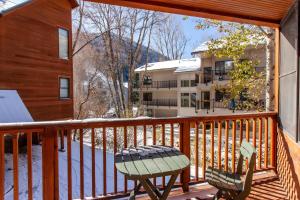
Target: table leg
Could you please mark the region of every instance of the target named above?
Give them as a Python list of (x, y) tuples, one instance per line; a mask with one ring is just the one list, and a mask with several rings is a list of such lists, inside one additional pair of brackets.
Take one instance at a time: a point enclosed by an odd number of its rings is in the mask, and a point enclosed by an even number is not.
[(135, 200), (135, 197), (139, 191), (142, 185), (140, 182), (139, 182), (132, 192), (131, 191), (129, 200)]
[(159, 191), (152, 183), (149, 179), (141, 179), (140, 181), (142, 185), (152, 200), (166, 200), (179, 174), (179, 173), (172, 175), (165, 189), (162, 194)]
[(160, 200), (164, 200), (167, 199), (168, 196), (172, 188), (172, 187), (174, 184), (178, 176), (178, 174), (174, 175), (172, 175), (162, 195), (160, 199)]

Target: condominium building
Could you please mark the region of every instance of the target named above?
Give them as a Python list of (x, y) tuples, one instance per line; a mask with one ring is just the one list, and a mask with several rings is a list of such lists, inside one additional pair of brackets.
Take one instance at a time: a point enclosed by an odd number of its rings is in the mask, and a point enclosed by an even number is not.
[[(220, 88), (225, 87), (230, 79), (229, 73), (233, 68), (233, 61), (227, 58), (219, 58), (207, 54), (208, 48), (207, 41), (198, 47), (192, 52), (193, 58), (189, 59), (175, 60), (152, 63), (140, 67), (135, 70), (137, 79), (139, 84), (136, 85), (135, 91), (139, 93), (145, 112), (149, 116), (160, 117), (189, 116), (193, 116), (209, 114), (229, 114), (233, 112), (244, 112), (240, 110), (236, 110), (232, 103), (224, 104), (224, 97), (225, 93)], [(255, 67), (257, 71), (261, 71), (265, 70), (265, 50), (263, 45), (256, 47), (251, 47), (247, 48), (243, 59), (250, 59), (257, 60), (258, 64)]]

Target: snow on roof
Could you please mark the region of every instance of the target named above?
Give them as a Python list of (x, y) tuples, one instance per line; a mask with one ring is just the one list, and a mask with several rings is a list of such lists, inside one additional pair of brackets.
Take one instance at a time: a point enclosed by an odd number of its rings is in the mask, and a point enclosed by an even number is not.
[[(147, 71), (164, 70), (176, 69), (175, 70), (175, 72), (183, 72), (196, 71), (200, 69), (200, 62), (201, 62), (200, 58), (194, 58), (190, 59), (186, 59), (176, 60), (165, 61), (161, 62), (149, 63), (147, 67)], [(145, 69), (146, 65), (143, 65), (135, 70), (135, 72), (140, 72), (145, 71)]]
[(16, 90), (0, 90), (0, 123), (24, 122), (33, 122), (33, 120), (30, 114)]
[(21, 6), (31, 1), (32, 0), (0, 0), (0, 14), (13, 9), (17, 7)]
[[(193, 54), (201, 52), (204, 52), (209, 50), (208, 46), (211, 41), (209, 40), (210, 41), (206, 41), (202, 43), (192, 51), (192, 55)], [(254, 36), (250, 38), (250, 45), (263, 44), (267, 43), (266, 42), (265, 38), (261, 36), (257, 36), (260, 38), (258, 40), (254, 39)], [(221, 45), (217, 48), (222, 48), (223, 45)], [(221, 40), (222, 42), (222, 39)], [(225, 41), (224, 42), (225, 44)]]

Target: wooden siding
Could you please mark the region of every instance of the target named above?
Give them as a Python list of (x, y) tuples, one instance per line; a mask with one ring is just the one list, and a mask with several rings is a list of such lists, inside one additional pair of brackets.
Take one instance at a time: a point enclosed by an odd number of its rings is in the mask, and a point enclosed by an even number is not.
[[(69, 49), (71, 49), (71, 14), (72, 6), (68, 0), (36, 0), (30, 4), (20, 8), (5, 15), (0, 18), (0, 89), (10, 89), (17, 90), (22, 99), (29, 110), (34, 120), (55, 120), (60, 119), (73, 118), (73, 95), (72, 86), (73, 78), (72, 59), (64, 60), (58, 58), (58, 28), (61, 27), (69, 30)], [(71, 98), (67, 100), (59, 100), (59, 76), (65, 76), (70, 77), (70, 90)]]
[(294, 2), (294, 0), (266, 0), (262, 1), (252, 0), (221, 0), (197, 0), (199, 1), (191, 0), (145, 0), (141, 1), (137, 0), (85, 0), (95, 2), (106, 3), (123, 6), (146, 9), (150, 10), (154, 10), (198, 17), (211, 18), (219, 20), (233, 21), (245, 23), (250, 23), (267, 26), (278, 27), (281, 20), (286, 14)]

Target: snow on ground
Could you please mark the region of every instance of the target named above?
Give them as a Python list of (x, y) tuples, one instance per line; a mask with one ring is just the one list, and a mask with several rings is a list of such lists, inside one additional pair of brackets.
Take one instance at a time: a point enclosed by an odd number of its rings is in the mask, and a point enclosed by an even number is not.
[[(33, 178), (33, 197), (38, 200), (42, 199), (42, 150), (41, 146), (33, 146), (32, 150)], [(79, 198), (80, 192), (80, 150), (78, 142), (72, 142), (72, 184), (73, 198)], [(91, 196), (92, 190), (92, 171), (91, 147), (87, 145), (84, 145), (84, 188), (85, 196)], [(60, 199), (64, 200), (68, 198), (67, 190), (68, 186), (67, 181), (67, 152), (59, 152), (59, 187)], [(28, 190), (27, 189), (27, 158), (26, 154), (19, 154), (19, 199), (27, 199)], [(13, 198), (13, 163), (12, 154), (5, 154), (5, 167), (6, 171), (5, 178), (5, 199), (9, 200)], [(103, 152), (100, 148), (95, 150), (96, 176), (96, 194), (100, 196), (103, 192)], [(114, 162), (114, 158), (113, 153), (107, 152), (106, 156), (107, 162), (107, 193), (113, 192), (114, 188), (114, 180), (113, 176)], [(124, 177), (122, 174), (118, 173), (118, 191), (123, 191)], [(132, 181), (128, 181), (128, 189), (132, 189), (134, 185)], [(158, 184), (162, 183), (160, 178), (156, 180)]]

